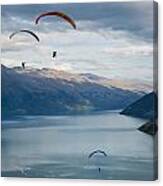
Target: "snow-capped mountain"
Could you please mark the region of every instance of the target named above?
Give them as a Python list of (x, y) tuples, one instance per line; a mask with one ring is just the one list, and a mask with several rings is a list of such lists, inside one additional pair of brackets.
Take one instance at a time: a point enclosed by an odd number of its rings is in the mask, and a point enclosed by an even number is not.
[(20, 67), (8, 68), (3, 65), (1, 66), (2, 82), (2, 116), (13, 115), (40, 115), (67, 114), (78, 113), (98, 110), (121, 109), (125, 107), (141, 97), (143, 94), (136, 92), (130, 90), (124, 89), (110, 85), (106, 78), (101, 77), (91, 74), (76, 74), (44, 68), (42, 69), (38, 69), (28, 68), (23, 71)]

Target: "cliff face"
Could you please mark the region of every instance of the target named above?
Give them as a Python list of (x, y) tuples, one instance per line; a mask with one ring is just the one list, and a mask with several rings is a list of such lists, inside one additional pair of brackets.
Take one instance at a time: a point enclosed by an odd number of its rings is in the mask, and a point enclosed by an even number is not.
[(96, 110), (121, 109), (132, 103), (134, 101), (140, 98), (141, 94), (127, 90), (111, 86), (106, 86), (101, 83), (101, 77), (95, 76), (97, 77), (92, 76), (89, 78), (87, 74), (71, 74), (66, 72), (49, 69), (29, 69), (23, 70), (20, 68), (8, 68), (2, 65), (1, 69), (2, 81), (2, 116), (15, 115), (42, 115), (69, 114), (81, 112), (86, 112)]
[(144, 119), (155, 120), (153, 119), (157, 118), (157, 97), (156, 93), (152, 92), (144, 96), (130, 105), (120, 113), (126, 115), (127, 115), (135, 117), (146, 118)]
[(122, 114), (131, 116), (136, 117), (147, 119), (150, 120), (138, 128), (138, 130), (150, 135), (154, 135), (156, 134), (158, 129), (157, 120), (157, 97), (156, 93), (152, 92), (144, 96), (130, 105), (119, 114)]
[(152, 121), (154, 122), (148, 122), (139, 127), (138, 130), (153, 136), (154, 135), (155, 135), (158, 129), (158, 126), (156, 121)]

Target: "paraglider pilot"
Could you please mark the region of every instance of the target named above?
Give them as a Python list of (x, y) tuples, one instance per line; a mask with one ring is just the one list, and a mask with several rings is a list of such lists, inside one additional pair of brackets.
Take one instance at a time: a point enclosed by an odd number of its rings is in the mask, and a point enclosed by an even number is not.
[(55, 58), (57, 53), (56, 51), (53, 51), (53, 58)]
[(22, 68), (25, 69), (25, 62), (22, 62)]

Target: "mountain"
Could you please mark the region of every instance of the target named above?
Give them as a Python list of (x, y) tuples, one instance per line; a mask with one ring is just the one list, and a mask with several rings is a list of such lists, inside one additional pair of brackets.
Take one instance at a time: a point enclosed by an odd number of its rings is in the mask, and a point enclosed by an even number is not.
[(120, 79), (109, 79), (105, 77), (94, 75), (96, 74), (86, 73), (82, 73), (84, 74), (80, 74), (80, 77), (84, 78), (86, 81), (86, 79), (93, 82), (93, 81), (97, 83), (97, 82), (102, 85), (111, 87), (111, 86), (129, 90), (133, 92), (140, 92), (138, 93), (142, 92), (144, 94), (148, 92), (149, 93), (153, 89), (152, 84), (149, 84), (149, 83), (136, 80), (130, 80), (124, 79), (126, 80)]
[(111, 85), (107, 84), (107, 86), (101, 83), (102, 79), (107, 79), (89, 74), (75, 74), (57, 70), (45, 68), (41, 69), (27, 68), (23, 71), (20, 67), (8, 68), (3, 65), (1, 67), (2, 92), (1, 96), (2, 108), (2, 117), (14, 115), (45, 115), (66, 114), (70, 114), (77, 113), (100, 110), (121, 109), (125, 107), (141, 97), (143, 95), (140, 93), (115, 87)]
[(155, 135), (158, 129), (158, 126), (156, 121), (154, 122), (155, 121), (150, 121), (146, 123), (139, 127), (138, 130), (153, 136)]
[(157, 118), (157, 96), (155, 92), (152, 92), (144, 96), (130, 105), (120, 113), (126, 115), (127, 115), (135, 117), (146, 118), (144, 119), (155, 120), (153, 119)]

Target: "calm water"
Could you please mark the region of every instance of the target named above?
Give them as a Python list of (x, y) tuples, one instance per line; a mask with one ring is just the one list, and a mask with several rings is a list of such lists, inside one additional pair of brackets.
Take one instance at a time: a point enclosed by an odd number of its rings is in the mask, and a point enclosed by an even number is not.
[[(105, 112), (90, 115), (72, 116), (28, 116), (19, 118), (15, 120), (5, 121), (2, 122), (2, 176), (43, 177), (70, 178), (108, 179), (128, 179), (149, 180), (153, 180), (153, 138), (150, 136), (136, 130), (141, 125), (146, 121), (121, 115), (115, 112)], [(88, 156), (92, 151), (98, 149), (104, 150), (108, 155), (107, 157), (100, 155), (96, 155), (89, 159)], [(100, 173), (98, 170), (100, 168)]]

